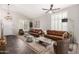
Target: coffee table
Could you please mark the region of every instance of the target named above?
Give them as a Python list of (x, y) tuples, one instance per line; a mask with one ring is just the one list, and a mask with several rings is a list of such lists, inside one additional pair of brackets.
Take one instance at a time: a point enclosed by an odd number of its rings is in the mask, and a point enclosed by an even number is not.
[(35, 39), (39, 39), (38, 40), (43, 42), (46, 43), (47, 47), (46, 45), (46, 49), (48, 49), (48, 52), (53, 53), (54, 53), (54, 49), (53, 45), (56, 44), (56, 41), (54, 41), (45, 37), (41, 36)]

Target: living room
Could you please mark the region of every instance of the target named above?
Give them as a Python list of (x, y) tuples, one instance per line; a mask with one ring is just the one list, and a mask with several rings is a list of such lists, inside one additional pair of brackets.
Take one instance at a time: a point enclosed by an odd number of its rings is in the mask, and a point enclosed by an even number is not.
[[(10, 54), (75, 54), (73, 53), (78, 54), (79, 52), (79, 39), (78, 41), (79, 35), (78, 37), (79, 31), (77, 30), (79, 30), (78, 26), (79, 16), (78, 18), (79, 10), (78, 12), (79, 8), (79, 4), (0, 4), (0, 24), (1, 24), (0, 26), (1, 30), (0, 28), (1, 36), (0, 47), (0, 51), (3, 55), (3, 53)], [(5, 40), (4, 38), (5, 36)]]

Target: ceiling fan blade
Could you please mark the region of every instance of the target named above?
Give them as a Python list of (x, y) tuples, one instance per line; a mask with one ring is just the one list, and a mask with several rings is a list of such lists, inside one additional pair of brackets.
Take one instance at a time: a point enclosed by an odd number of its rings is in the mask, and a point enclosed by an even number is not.
[(42, 8), (42, 10), (47, 10), (49, 9)]

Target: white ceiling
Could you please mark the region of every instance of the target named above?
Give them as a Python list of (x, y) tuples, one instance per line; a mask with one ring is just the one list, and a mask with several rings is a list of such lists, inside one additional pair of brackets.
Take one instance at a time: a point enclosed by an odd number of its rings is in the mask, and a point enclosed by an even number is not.
[[(33, 19), (34, 18), (38, 17), (46, 12), (47, 11), (42, 10), (42, 8), (46, 8), (49, 9), (50, 8), (50, 4), (11, 4), (10, 6), (10, 10), (15, 11), (13, 12), (17, 12), (26, 16), (29, 18)], [(71, 4), (54, 4), (54, 8), (61, 8), (61, 9), (65, 8), (69, 6), (71, 6)], [(3, 9), (7, 9), (7, 5), (5, 4), (1, 4), (3, 5), (0, 5)]]

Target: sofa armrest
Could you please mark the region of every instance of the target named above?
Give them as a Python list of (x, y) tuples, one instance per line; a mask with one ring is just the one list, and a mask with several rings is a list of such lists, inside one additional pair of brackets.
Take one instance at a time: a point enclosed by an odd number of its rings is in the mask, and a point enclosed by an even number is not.
[(63, 34), (63, 38), (70, 38), (68, 36), (68, 32), (66, 32)]

